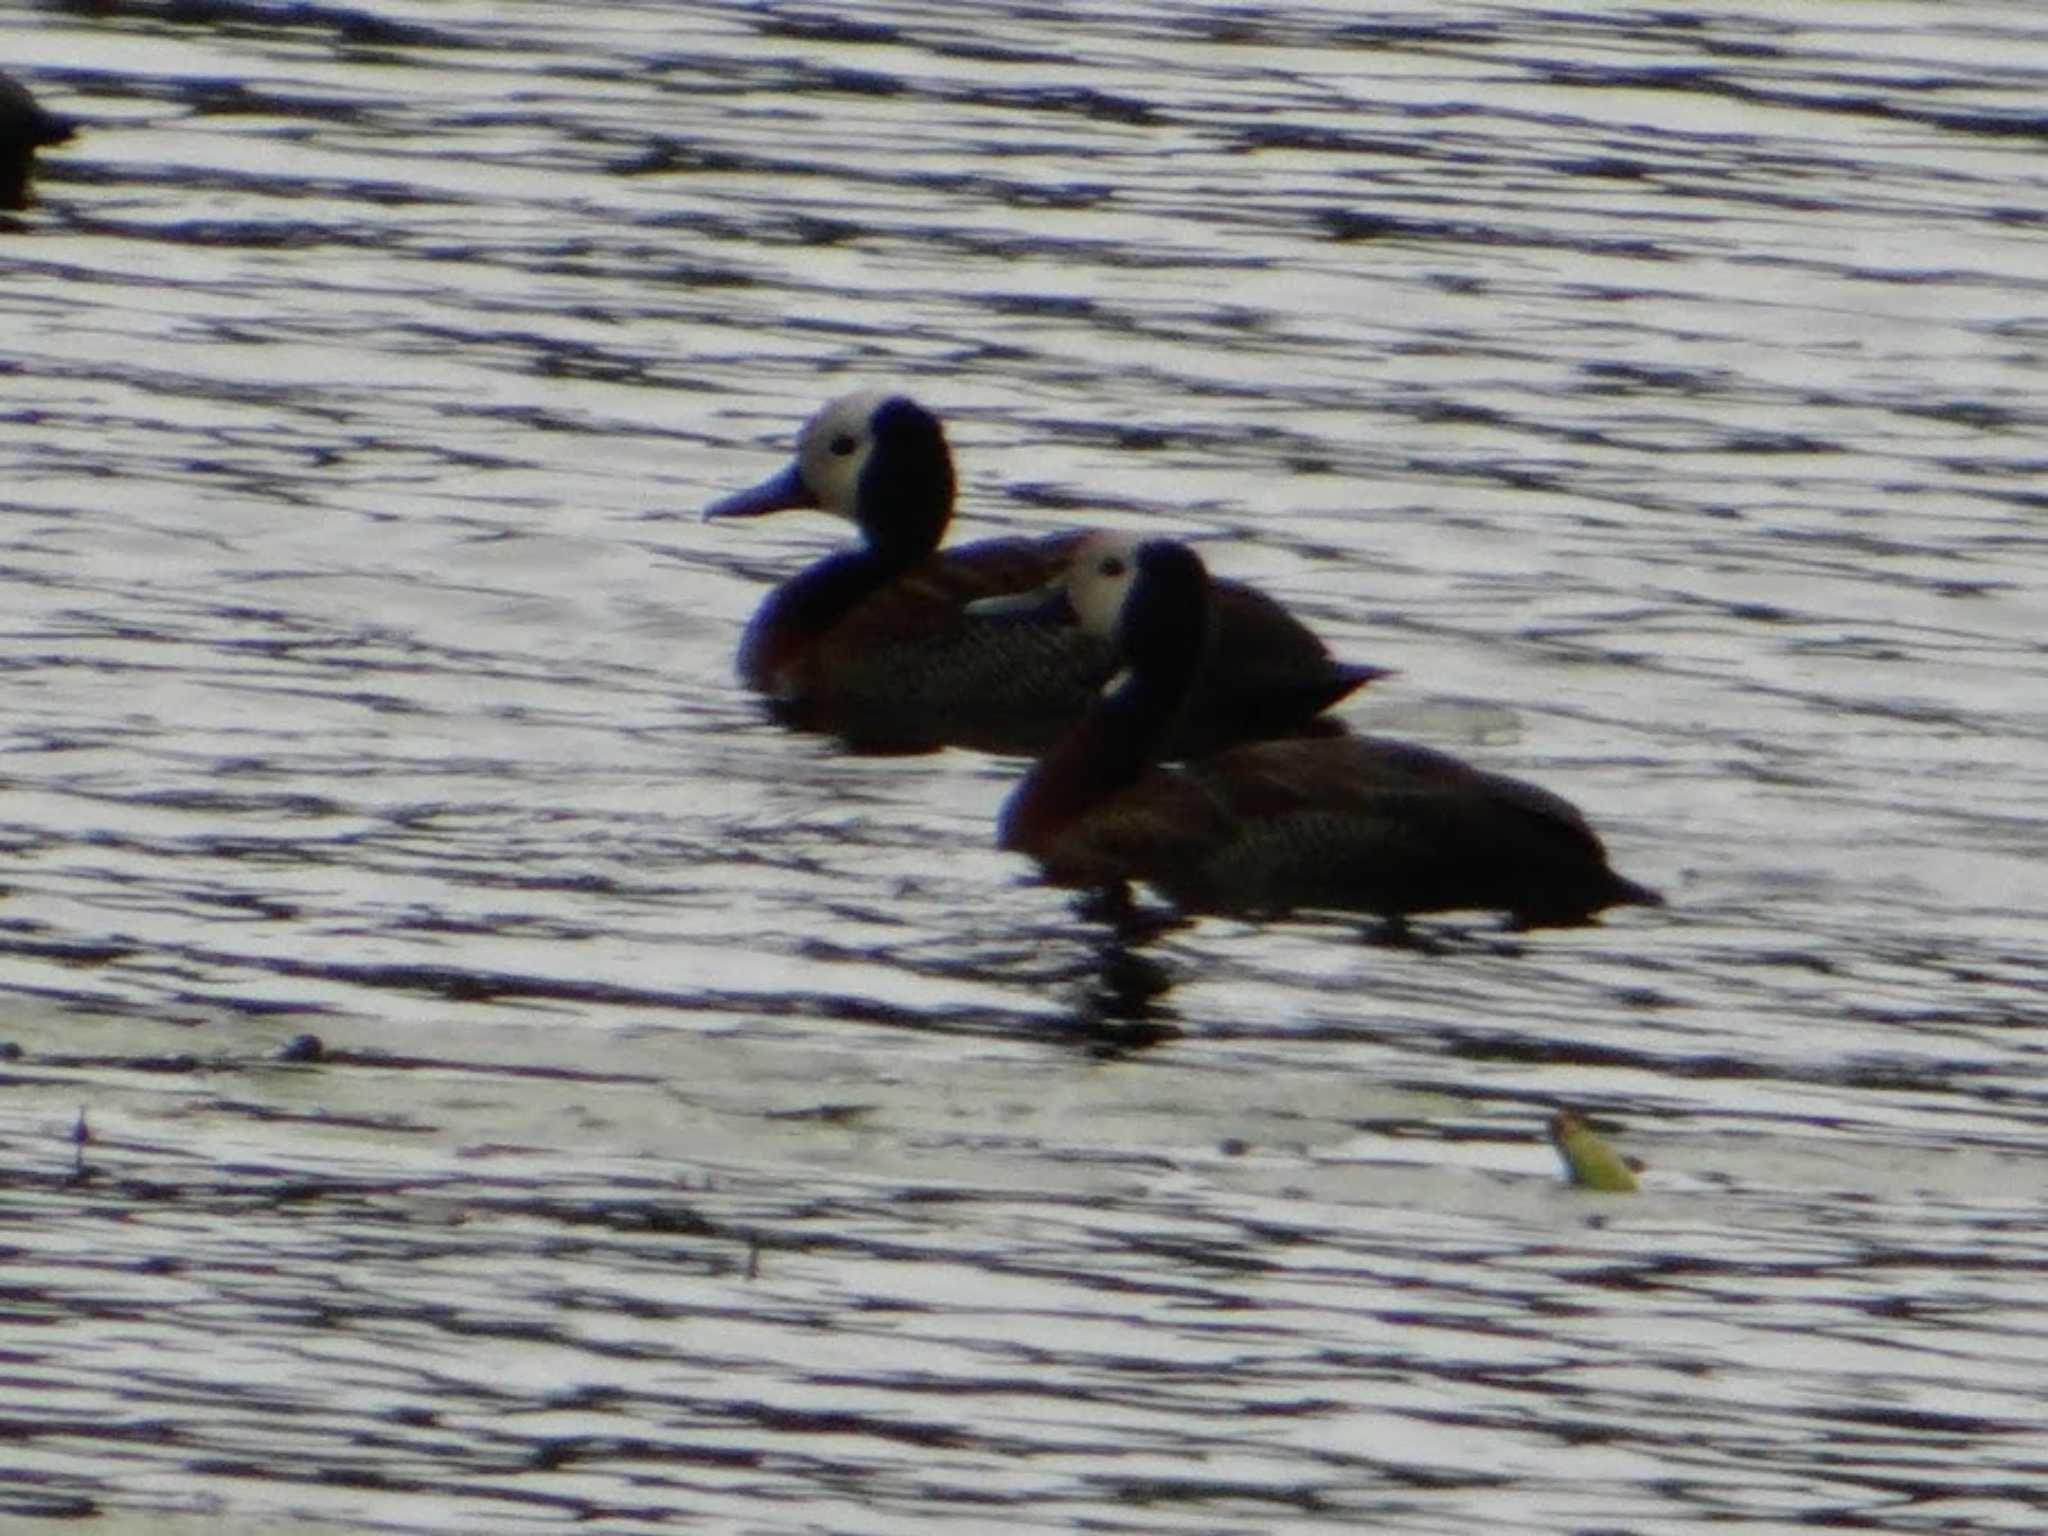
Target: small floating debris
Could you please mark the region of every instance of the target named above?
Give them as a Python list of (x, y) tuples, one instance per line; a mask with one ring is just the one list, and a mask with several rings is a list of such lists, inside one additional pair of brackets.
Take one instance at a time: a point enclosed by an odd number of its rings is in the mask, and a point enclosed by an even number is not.
[(277, 1049), (274, 1059), (288, 1063), (317, 1063), (326, 1059), (326, 1047), (318, 1035), (309, 1032), (297, 1034)]
[(1548, 1132), (1562, 1159), (1570, 1182), (1580, 1188), (1605, 1192), (1636, 1192), (1638, 1185), (1629, 1161), (1607, 1144), (1576, 1111), (1560, 1108), (1548, 1121)]

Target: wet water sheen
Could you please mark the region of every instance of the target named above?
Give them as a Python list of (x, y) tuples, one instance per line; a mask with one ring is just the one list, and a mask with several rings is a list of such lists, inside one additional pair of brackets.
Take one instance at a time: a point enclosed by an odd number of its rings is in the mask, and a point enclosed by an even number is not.
[[(87, 131), (44, 159), (41, 207), (0, 224), (0, 553), (8, 595), (0, 740), (0, 1508), (9, 1529), (882, 1532), (2039, 1531), (2044, 1513), (2044, 799), (2048, 786), (2048, 538), (2042, 526), (2048, 14), (2020, 1), (1557, 11), (1503, 5), (720, 5), (221, 4), (10, 9), (6, 64)], [(1016, 762), (964, 752), (865, 760), (772, 725), (731, 677), (737, 631), (767, 589), (845, 537), (817, 516), (704, 526), (690, 513), (772, 470), (818, 400), (878, 380), (903, 383), (951, 421), (971, 534), (1099, 523), (1197, 538), (1215, 568), (1280, 593), (1346, 656), (1400, 668), (1343, 713), (1531, 777), (1588, 807), (1622, 868), (1672, 899), (1583, 930), (1514, 935), (1481, 918), (1430, 921), (1398, 948), (1339, 923), (1200, 922), (1119, 938), (989, 844)], [(1632, 1198), (1564, 1189), (1542, 1123), (1560, 1103), (1581, 1107), (1650, 1165)]]

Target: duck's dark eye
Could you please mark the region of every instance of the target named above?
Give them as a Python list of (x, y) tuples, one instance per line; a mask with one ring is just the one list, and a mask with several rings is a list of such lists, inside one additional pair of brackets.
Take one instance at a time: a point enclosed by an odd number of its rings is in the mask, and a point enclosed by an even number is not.
[(1122, 577), (1126, 570), (1126, 563), (1119, 557), (1109, 557), (1102, 562), (1100, 568), (1101, 574), (1110, 578)]
[(831, 440), (828, 450), (835, 456), (843, 457), (852, 454), (857, 446), (857, 439), (851, 434), (842, 433)]

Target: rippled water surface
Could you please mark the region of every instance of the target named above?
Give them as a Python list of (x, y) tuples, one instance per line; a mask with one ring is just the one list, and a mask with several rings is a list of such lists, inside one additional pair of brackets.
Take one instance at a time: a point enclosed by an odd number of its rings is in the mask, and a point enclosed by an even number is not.
[[(221, 4), (14, 8), (0, 57), (85, 132), (43, 158), (40, 207), (0, 222), (0, 550), (9, 595), (0, 770), (0, 1510), (13, 1528), (739, 1531), (2039, 1531), (2048, 1520), (2042, 1039), (2048, 707), (2043, 371), (2048, 359), (2048, 13), (2018, 1), (1559, 11), (1517, 6), (534, 4)], [(1392, 948), (1345, 924), (1200, 922), (1119, 938), (989, 844), (1016, 762), (968, 753), (861, 759), (770, 724), (730, 675), (738, 630), (767, 589), (845, 536), (817, 516), (704, 526), (696, 508), (775, 469), (814, 404), (878, 380), (904, 384), (951, 422), (968, 534), (1101, 523), (1200, 539), (1214, 567), (1278, 592), (1345, 656), (1399, 668), (1343, 713), (1544, 782), (1589, 808), (1622, 867), (1673, 903), (1561, 933), (1440, 919)], [(1633, 1198), (1563, 1188), (1542, 1123), (1578, 1105), (1649, 1165)]]

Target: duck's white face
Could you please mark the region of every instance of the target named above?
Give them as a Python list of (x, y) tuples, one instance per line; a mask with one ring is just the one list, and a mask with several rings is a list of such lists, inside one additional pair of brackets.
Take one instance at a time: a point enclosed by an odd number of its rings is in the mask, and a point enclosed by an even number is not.
[(796, 471), (821, 510), (852, 520), (856, 520), (860, 477), (874, 448), (874, 413), (893, 393), (887, 390), (863, 390), (828, 401), (809, 419), (798, 436)]
[(1136, 551), (1141, 541), (1133, 535), (1115, 532), (1095, 532), (1077, 546), (1066, 576), (1067, 596), (1082, 629), (1104, 638), (1114, 637), (1119, 617), (1136, 575)]

